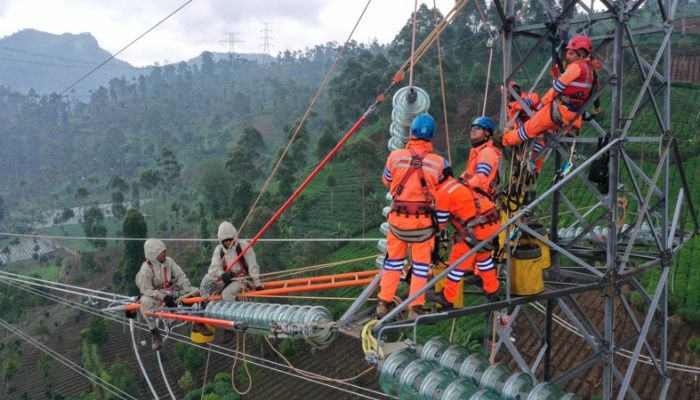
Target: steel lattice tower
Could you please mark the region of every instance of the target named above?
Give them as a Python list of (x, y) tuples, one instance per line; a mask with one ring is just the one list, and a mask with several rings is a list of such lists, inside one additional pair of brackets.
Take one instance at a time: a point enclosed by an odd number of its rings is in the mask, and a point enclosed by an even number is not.
[[(506, 300), (418, 317), (416, 321), (391, 322), (417, 295), (410, 297), (377, 324), (373, 332), (382, 340), (387, 338), (387, 333), (412, 328), (419, 324), (509, 308), (511, 322), (497, 327), (499, 339), (495, 346), (505, 351), (521, 370), (532, 373), (539, 379), (562, 386), (596, 366), (603, 366), (601, 391), (603, 399), (641, 398), (630, 384), (643, 352), (651, 359), (660, 384), (658, 393), (642, 395), (665, 398), (671, 381), (668, 377), (668, 283), (672, 258), (699, 230), (677, 142), (671, 130), (671, 37), (678, 0), (643, 1), (602, 0), (594, 4), (576, 0), (567, 0), (562, 4), (546, 0), (530, 0), (523, 11), (516, 12), (515, 0), (493, 0), (499, 19), (503, 69), (500, 83), (505, 87), (513, 79), (542, 93), (550, 88), (549, 63), (538, 62), (539, 51), (554, 38), (559, 39), (567, 34), (589, 33), (594, 43), (594, 56), (600, 61), (599, 88), (579, 111), (590, 110), (595, 99), (600, 97), (607, 111), (584, 125), (587, 131), (575, 138), (564, 136), (564, 128), (547, 137), (547, 146), (554, 171), (560, 170), (566, 159), (572, 159), (572, 148), (588, 149), (586, 157), (575, 160), (573, 169), (540, 193), (534, 200), (512, 215), (501, 229), (510, 233), (514, 228), (548, 244), (553, 254), (545, 292), (533, 296), (515, 297), (510, 294), (510, 256), (505, 264)], [(556, 375), (551, 360), (554, 308), (561, 311), (582, 336), (580, 346), (588, 346), (591, 356)], [(533, 332), (543, 328), (542, 343), (535, 359), (528, 360), (511, 340), (512, 323), (519, 314), (532, 323), (530, 304), (546, 301), (544, 327), (530, 325)], [(604, 322), (597, 327), (574, 295), (595, 290), (604, 297)], [(609, 175), (606, 190), (600, 190), (586, 178), (589, 168), (597, 159), (607, 159)], [(341, 326), (351, 326), (362, 314), (359, 307), (377, 287), (380, 278), (376, 278), (341, 319)], [(548, 214), (551, 221), (547, 235), (543, 235), (524, 222), (535, 209)], [(643, 319), (638, 320), (623, 287), (631, 287), (641, 296), (647, 308)], [(545, 15), (523, 23), (518, 18), (533, 2)], [(655, 152), (658, 156), (653, 169), (646, 168), (638, 159), (641, 150)], [(633, 324), (635, 334), (628, 337), (615, 336), (616, 326), (623, 323)], [(655, 124), (641, 128), (637, 122), (641, 115), (652, 115)], [(618, 352), (625, 350), (630, 356), (625, 368), (620, 367)], [(573, 199), (575, 185), (586, 191), (588, 198)], [(431, 279), (424, 291), (453, 269), (454, 265)], [(501, 131), (504, 127), (506, 93), (501, 98)], [(536, 63), (541, 70), (536, 79), (527, 75)], [(654, 270), (651, 282), (641, 282), (641, 274)], [(630, 208), (637, 219), (620, 223)], [(561, 235), (567, 225), (577, 228), (572, 235)], [(672, 179), (680, 182), (678, 191), (671, 191)], [(625, 322), (615, 312), (616, 306), (624, 310)], [(643, 52), (638, 44), (641, 37), (646, 39)], [(620, 206), (622, 198), (630, 206), (623, 211)], [(581, 214), (578, 209), (582, 204), (589, 210)], [(480, 249), (477, 245), (463, 260)], [(596, 148), (599, 138), (608, 138)], [(640, 17), (642, 5), (646, 15)]]

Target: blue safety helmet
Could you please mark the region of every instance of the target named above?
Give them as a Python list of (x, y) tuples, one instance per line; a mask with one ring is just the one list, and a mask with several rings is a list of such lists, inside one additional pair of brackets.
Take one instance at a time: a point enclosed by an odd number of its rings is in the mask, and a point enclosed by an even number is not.
[(495, 128), (495, 124), (492, 119), (486, 116), (482, 116), (477, 118), (472, 122), (471, 126), (478, 126), (488, 131), (492, 134), (494, 132)]
[(411, 125), (410, 130), (411, 135), (417, 138), (426, 140), (431, 141), (434, 135), (435, 129), (435, 122), (432, 116), (426, 113), (416, 116)]

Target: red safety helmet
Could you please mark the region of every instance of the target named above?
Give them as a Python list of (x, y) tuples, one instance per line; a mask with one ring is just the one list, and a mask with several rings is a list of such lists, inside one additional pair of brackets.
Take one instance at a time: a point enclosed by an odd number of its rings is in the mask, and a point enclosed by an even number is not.
[(570, 39), (566, 47), (566, 50), (572, 50), (576, 51), (582, 49), (588, 53), (592, 53), (592, 43), (589, 37), (580, 35), (574, 37)]

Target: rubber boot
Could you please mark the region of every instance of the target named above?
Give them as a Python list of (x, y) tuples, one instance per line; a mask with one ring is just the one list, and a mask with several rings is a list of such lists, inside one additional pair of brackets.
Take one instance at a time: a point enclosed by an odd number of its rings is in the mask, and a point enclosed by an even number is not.
[(450, 310), (454, 308), (454, 304), (450, 302), (446, 298), (443, 291), (438, 292), (436, 293), (434, 289), (432, 289), (426, 292), (426, 299), (436, 304), (441, 306), (441, 310), (445, 311), (446, 310)]
[(424, 311), (423, 305), (418, 305), (411, 307), (411, 308), (408, 314), (408, 319), (413, 320), (414, 320), (420, 316), (425, 314), (425, 309)]
[(152, 337), (152, 342), (151, 349), (154, 351), (158, 351), (161, 349), (162, 345), (162, 337), (160, 332), (158, 328), (157, 327), (152, 330), (151, 329)]
[(379, 300), (376, 309), (376, 315), (377, 319), (381, 319), (385, 317), (390, 311), (390, 303), (386, 302), (382, 300)]

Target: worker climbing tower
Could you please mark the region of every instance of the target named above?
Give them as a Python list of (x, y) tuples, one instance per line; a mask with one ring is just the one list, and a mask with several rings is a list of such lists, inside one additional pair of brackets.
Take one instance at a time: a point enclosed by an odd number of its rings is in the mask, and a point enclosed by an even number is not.
[[(492, 236), (502, 235), (501, 279), (505, 282), (505, 300), (420, 316), (414, 320), (396, 320), (419, 293), (410, 296), (371, 327), (374, 335), (386, 348), (377, 354), (382, 385), (391, 394), (439, 398), (453, 381), (452, 391), (469, 385), (506, 398), (572, 398), (553, 391), (599, 367), (601, 376), (598, 392), (605, 399), (665, 397), (671, 381), (668, 375), (668, 281), (673, 257), (698, 231), (698, 223), (676, 138), (671, 129), (671, 44), (677, 0), (553, 1), (527, 1), (516, 10), (515, 0), (493, 0), (498, 17), (500, 51), (502, 56), (500, 132), (509, 130), (505, 107), (510, 98), (519, 101), (525, 114), (536, 113), (512, 85), (544, 94), (563, 70), (561, 53), (570, 38), (580, 35), (592, 38), (596, 86), (581, 107), (571, 110), (585, 119), (580, 131), (570, 122), (544, 134), (543, 149), (535, 157), (531, 140), (508, 150), (501, 169), (504, 214), (501, 229)], [(493, 316), (492, 365), (462, 375), (457, 360), (424, 359), (416, 332), (416, 326), (481, 313)], [(553, 333), (561, 325), (577, 334), (578, 342), (568, 344), (571, 348), (586, 349), (586, 356), (568, 361)], [(652, 393), (639, 393), (632, 380), (643, 358), (652, 364), (655, 386)], [(376, 279), (341, 319), (341, 326), (357, 319), (361, 304), (376, 287)], [(486, 240), (429, 281), (424, 292), (485, 245)], [(413, 338), (403, 345), (390, 345), (392, 333), (413, 329)], [(588, 292), (603, 298), (599, 308), (581, 302)], [(527, 334), (540, 339), (536, 350), (515, 338)], [(644, 302), (642, 318), (629, 300), (632, 291)], [(510, 374), (504, 364), (494, 364), (495, 359), (515, 366), (526, 375)], [(475, 361), (462, 351), (464, 368)], [(534, 172), (536, 161), (546, 162), (541, 173)], [(522, 175), (530, 173), (528, 184)]]

